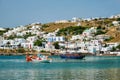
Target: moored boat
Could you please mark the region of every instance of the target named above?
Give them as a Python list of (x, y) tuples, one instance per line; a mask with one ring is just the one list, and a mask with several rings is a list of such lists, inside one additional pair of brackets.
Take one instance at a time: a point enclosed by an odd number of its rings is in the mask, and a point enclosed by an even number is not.
[(66, 54), (61, 54), (60, 57), (64, 59), (82, 59), (86, 56), (80, 53), (64, 53)]
[(40, 59), (42, 60), (36, 59), (32, 59), (32, 62), (37, 62), (48, 63), (52, 62), (52, 59)]
[(26, 56), (26, 61), (29, 62), (37, 62), (48, 63), (52, 62), (52, 59), (51, 58), (47, 58), (49, 57), (44, 55), (39, 54), (37, 55), (31, 55), (33, 56), (29, 55), (31, 56), (27, 55)]

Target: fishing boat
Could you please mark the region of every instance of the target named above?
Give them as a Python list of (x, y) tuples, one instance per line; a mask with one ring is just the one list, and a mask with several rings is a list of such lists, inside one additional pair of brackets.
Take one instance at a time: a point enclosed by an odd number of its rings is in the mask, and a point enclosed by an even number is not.
[(50, 59), (32, 59), (33, 62), (37, 62), (48, 63), (52, 62), (52, 60)]
[[(76, 41), (74, 47), (73, 46), (73, 51), (68, 50), (70, 51), (67, 50), (71, 48), (68, 47), (71, 47), (67, 44), (70, 43), (72, 42), (68, 42), (68, 39), (67, 38), (65, 43), (66, 47), (64, 48), (66, 48), (66, 52), (65, 52), (61, 54), (60, 55), (61, 58), (66, 59), (82, 59), (86, 56), (81, 53), (77, 52), (78, 47), (77, 46)], [(66, 39), (67, 37), (69, 34), (68, 35), (69, 32), (68, 30), (67, 34)]]
[(66, 54), (61, 54), (60, 57), (64, 59), (82, 59), (86, 56), (80, 53), (64, 53)]
[(47, 58), (49, 57), (44, 55), (38, 54), (36, 55), (26, 55), (26, 61), (29, 62), (37, 62), (48, 63), (52, 62), (52, 59), (51, 58)]
[[(80, 52), (78, 52), (78, 50), (77, 46), (76, 46), (72, 48), (68, 48), (69, 46), (68, 47), (68, 43), (67, 41), (67, 46), (66, 51), (61, 54), (60, 55), (61, 58), (66, 59), (83, 59), (85, 56), (85, 54)], [(69, 49), (69, 50), (68, 51), (68, 49)], [(71, 50), (72, 49), (74, 50)]]

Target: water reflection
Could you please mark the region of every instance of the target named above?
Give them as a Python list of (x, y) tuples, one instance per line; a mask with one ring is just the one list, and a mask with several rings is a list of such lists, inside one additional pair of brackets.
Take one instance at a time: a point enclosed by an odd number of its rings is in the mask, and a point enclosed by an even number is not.
[(3, 80), (7, 80), (5, 79), (12, 80), (119, 80), (120, 78), (120, 69), (114, 68), (110, 68), (112, 69), (57, 69), (51, 70), (47, 69), (43, 70), (45, 69), (34, 70), (36, 69), (30, 70), (31, 69), (25, 70), (18, 70), (0, 71), (0, 79)]
[(23, 61), (21, 61), (25, 59), (18, 59), (17, 61), (11, 60), (5, 63), (3, 59), (0, 60), (0, 80), (119, 80), (120, 78), (120, 58), (118, 57), (111, 58), (99, 57), (89, 57), (91, 58), (86, 58), (86, 60), (72, 60), (64, 61), (59, 59), (57, 60), (56, 58), (54, 59), (58, 61), (56, 61), (52, 63), (48, 64), (40, 63), (27, 63)]

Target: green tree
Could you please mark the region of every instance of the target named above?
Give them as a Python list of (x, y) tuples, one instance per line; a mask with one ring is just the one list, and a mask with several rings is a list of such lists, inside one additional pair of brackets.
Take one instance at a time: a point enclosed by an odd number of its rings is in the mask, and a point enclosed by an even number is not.
[(23, 48), (18, 48), (17, 52), (20, 53), (24, 53), (25, 51), (25, 49)]
[(6, 38), (8, 39), (13, 39), (17, 36), (15, 35), (10, 35), (10, 36)]
[(9, 31), (7, 30), (10, 30), (10, 28), (5, 28), (5, 30), (0, 30), (0, 35), (4, 35), (2, 34)]
[(117, 21), (120, 21), (120, 18), (117, 18)]
[(42, 43), (45, 42), (46, 42), (46, 40), (42, 38), (39, 39), (34, 42), (35, 47), (36, 46), (42, 46)]
[(10, 42), (9, 41), (6, 43), (7, 47), (10, 47)]
[(115, 51), (117, 49), (114, 47), (113, 46), (111, 51)]
[(46, 28), (50, 26), (46, 25), (48, 24), (44, 24), (43, 23), (42, 28)]
[(22, 37), (25, 39), (31, 36), (35, 36), (35, 34), (31, 34), (31, 32), (27, 33), (25, 33), (27, 34)]
[(120, 50), (120, 43), (116, 48)]
[(42, 46), (42, 41), (40, 40), (36, 40), (34, 43), (35, 46)]
[(55, 49), (60, 49), (59, 42), (54, 42), (53, 44), (55, 47)]
[(103, 41), (109, 41), (113, 39), (113, 37), (108, 38), (110, 39), (106, 39)]
[(82, 32), (88, 27), (76, 26), (68, 26), (70, 27), (60, 29), (57, 33), (58, 36), (63, 35), (67, 36), (69, 33), (69, 35), (73, 35), (82, 34)]

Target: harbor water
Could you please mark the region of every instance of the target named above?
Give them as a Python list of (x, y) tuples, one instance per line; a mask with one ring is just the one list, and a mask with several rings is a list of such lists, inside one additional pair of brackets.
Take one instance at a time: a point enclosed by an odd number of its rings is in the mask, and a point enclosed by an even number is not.
[(87, 56), (82, 60), (76, 60), (66, 59), (68, 60), (62, 59), (58, 56), (52, 56), (50, 57), (54, 60), (50, 63), (46, 63), (32, 62), (26, 62), (25, 60), (25, 56), (0, 56), (0, 80), (120, 80), (120, 57), (116, 56)]

